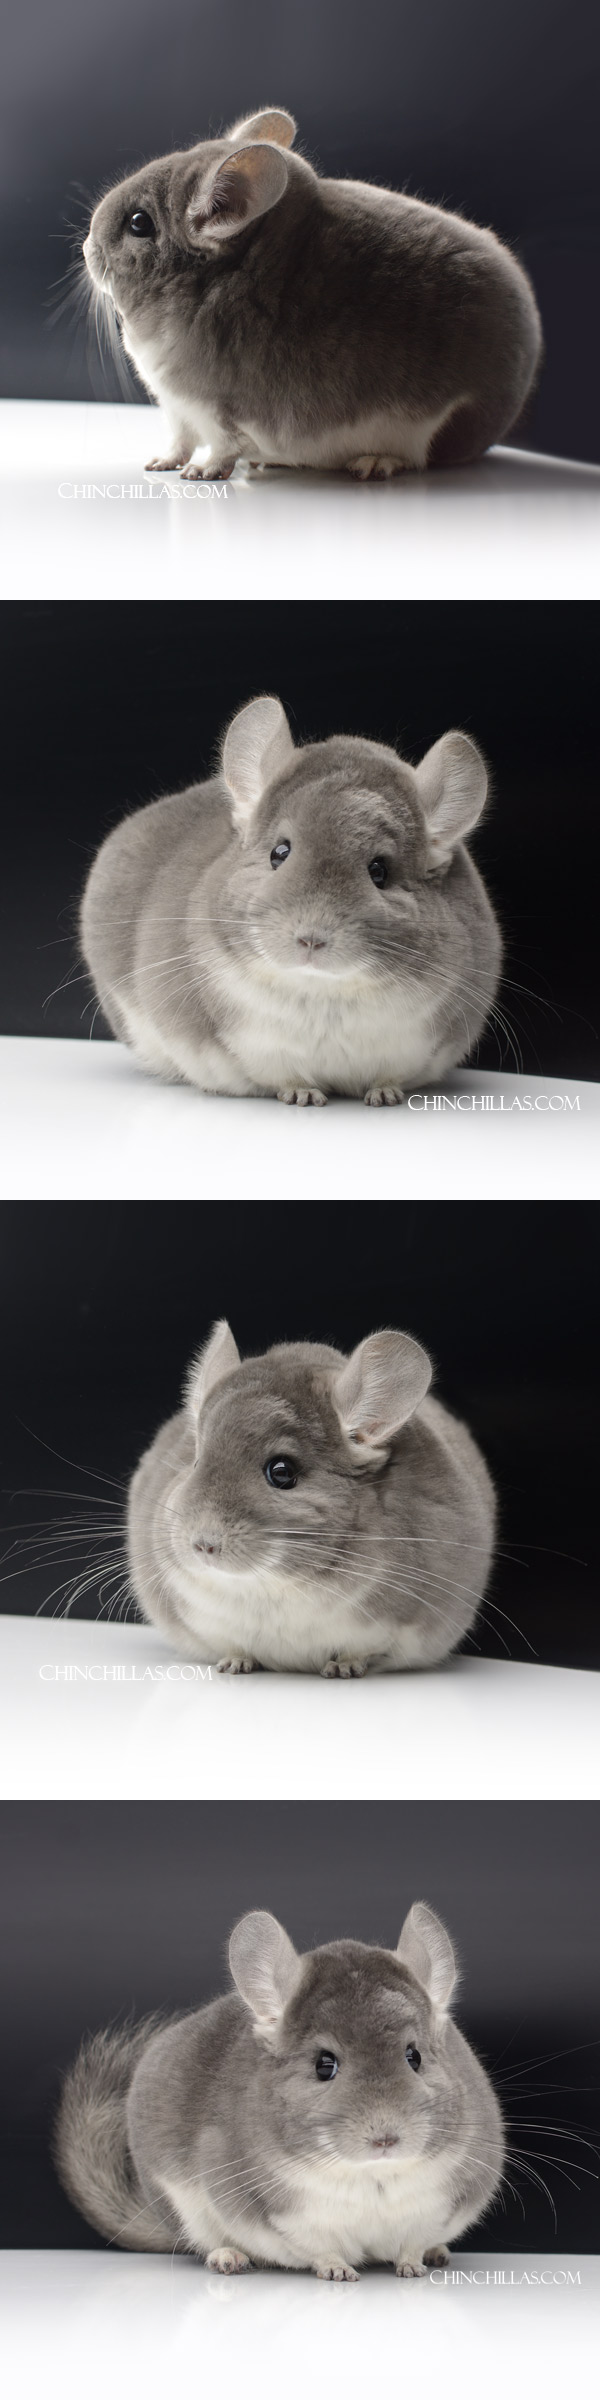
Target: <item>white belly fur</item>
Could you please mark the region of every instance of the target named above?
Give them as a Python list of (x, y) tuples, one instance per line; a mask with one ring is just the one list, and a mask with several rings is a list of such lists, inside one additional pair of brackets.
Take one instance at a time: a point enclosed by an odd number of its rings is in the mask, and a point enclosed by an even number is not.
[[(268, 2195), (271, 2226), (257, 2220), (244, 2198), (249, 2183), (242, 2184), (237, 2205), (233, 2193), (222, 2214), (199, 2183), (161, 2178), (160, 2187), (184, 2227), (189, 2244), (201, 2253), (229, 2238), (261, 2260), (303, 2269), (334, 2257), (352, 2265), (372, 2261), (421, 2260), (424, 2252), (461, 2228), (451, 2217), (448, 2162), (414, 2158), (392, 2164), (390, 2160), (346, 2164), (325, 2160), (295, 2166), (286, 2161), (283, 2171), (290, 2200), (272, 2186)], [(257, 2194), (260, 2189), (260, 2164), (257, 2165)]]
[(328, 1583), (326, 1587), (265, 1572), (239, 1577), (216, 1572), (195, 1575), (177, 1563), (168, 1567), (163, 1581), (194, 1640), (196, 1654), (208, 1665), (230, 1655), (251, 1657), (270, 1671), (320, 1671), (336, 1651), (344, 1658), (391, 1668), (418, 1665), (425, 1656), (427, 1630), (416, 1620), (397, 1626), (363, 1615), (359, 1605)]
[(314, 1085), (330, 1091), (360, 1096), (371, 1084), (395, 1083), (407, 1089), (443, 1073), (456, 1061), (456, 1043), (440, 1040), (435, 1029), (435, 994), (427, 988), (421, 991), (388, 983), (381, 990), (366, 979), (326, 978), (309, 970), (300, 988), (297, 978), (251, 964), (242, 968), (229, 958), (225, 971), (215, 963), (213, 985), (220, 990), (228, 1028), (222, 1043), (201, 1038), (196, 1044), (181, 1024), (162, 1030), (140, 1000), (118, 991), (115, 995), (128, 1029), (128, 1037), (141, 1060), (155, 1072), (182, 1077), (202, 1089), (242, 1094), (255, 1090), (275, 1092), (289, 1084)]

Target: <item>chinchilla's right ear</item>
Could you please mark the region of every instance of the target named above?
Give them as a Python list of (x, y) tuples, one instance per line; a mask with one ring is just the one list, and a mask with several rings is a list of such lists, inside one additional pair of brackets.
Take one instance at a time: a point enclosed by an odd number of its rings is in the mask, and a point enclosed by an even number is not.
[(458, 1971), (456, 1958), (450, 1938), (441, 1920), (424, 1902), (415, 1902), (411, 1908), (404, 1922), (397, 1947), (397, 1956), (410, 1970), (428, 1994), (434, 2006), (442, 2010), (447, 2007), (456, 1983)]
[(257, 2029), (262, 2026), (266, 2030), (276, 2024), (299, 1981), (302, 1970), (302, 1961), (281, 1924), (269, 1912), (253, 1911), (243, 1917), (235, 1927), (230, 1938), (229, 1959), (232, 1974), (239, 1992), (257, 2020)]
[(222, 760), (223, 774), (234, 803), (233, 815), (236, 826), (243, 836), (249, 826), (253, 813), (269, 785), (291, 761), (294, 755), (294, 745), (285, 713), (279, 699), (265, 695), (249, 703), (235, 716), (225, 737)]
[(220, 1320), (214, 1326), (207, 1342), (190, 1367), (186, 1382), (186, 1396), (188, 1408), (195, 1424), (209, 1394), (214, 1387), (241, 1364), (240, 1355), (233, 1336), (226, 1320)]

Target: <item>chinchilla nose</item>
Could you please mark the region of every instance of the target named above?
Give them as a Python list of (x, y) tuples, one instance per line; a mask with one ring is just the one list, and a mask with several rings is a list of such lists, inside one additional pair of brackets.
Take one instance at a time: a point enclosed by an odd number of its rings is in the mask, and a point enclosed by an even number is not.
[(194, 1537), (193, 1544), (195, 1551), (207, 1556), (216, 1556), (220, 1555), (222, 1547), (221, 1539), (211, 1530), (204, 1530)]
[(398, 2136), (391, 2133), (387, 2133), (382, 2136), (372, 2140), (371, 2147), (376, 2151), (382, 2153), (386, 2152), (396, 2146), (398, 2141)]
[(297, 935), (298, 946), (308, 953), (324, 949), (327, 945), (327, 936), (311, 932), (303, 935)]

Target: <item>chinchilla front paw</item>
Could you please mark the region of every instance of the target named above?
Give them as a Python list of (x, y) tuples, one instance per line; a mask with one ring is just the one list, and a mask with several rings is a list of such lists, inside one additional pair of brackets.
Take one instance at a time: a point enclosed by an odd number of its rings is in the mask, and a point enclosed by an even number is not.
[(326, 1106), (326, 1095), (317, 1087), (290, 1086), (279, 1088), (277, 1095), (278, 1100), (290, 1105), (307, 1106)]
[(424, 2263), (427, 2268), (440, 2268), (446, 2266), (450, 2260), (450, 2250), (444, 2245), (439, 2245), (424, 2252)]
[(219, 2247), (212, 2251), (206, 2258), (206, 2268), (225, 2274), (235, 2274), (244, 2272), (250, 2268), (252, 2263), (248, 2255), (241, 2250), (231, 2247)]
[(366, 1668), (366, 1661), (354, 1658), (342, 1658), (337, 1654), (333, 1654), (320, 1671), (321, 1675), (326, 1678), (347, 1679), (365, 1676)]
[(356, 479), (364, 481), (369, 480), (386, 480), (405, 471), (405, 462), (399, 458), (387, 455), (362, 454), (347, 463), (346, 471)]
[(189, 480), (218, 481), (224, 481), (229, 479), (233, 473), (236, 465), (236, 457), (231, 457), (218, 460), (211, 459), (200, 464), (190, 463), (184, 466), (181, 471), (183, 479)]
[(255, 1670), (257, 1663), (251, 1655), (238, 1655), (234, 1654), (222, 1657), (217, 1663), (217, 1672), (221, 1674), (248, 1674)]
[(418, 2279), (424, 2277), (426, 2273), (426, 2267), (423, 2261), (400, 2259), (396, 2264), (395, 2270), (397, 2277), (407, 2279)]
[(373, 1107), (400, 1105), (404, 1096), (402, 1088), (388, 1083), (387, 1085), (368, 1087), (364, 1094), (364, 1104)]
[(355, 2269), (342, 2260), (316, 2262), (313, 2270), (319, 2279), (340, 2282), (358, 2282), (359, 2276)]

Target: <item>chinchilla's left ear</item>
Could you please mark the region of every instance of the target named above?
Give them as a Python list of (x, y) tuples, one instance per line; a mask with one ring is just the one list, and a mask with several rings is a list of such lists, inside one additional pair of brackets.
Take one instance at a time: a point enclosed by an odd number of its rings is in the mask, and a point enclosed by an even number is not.
[(359, 1344), (333, 1382), (332, 1395), (337, 1414), (349, 1442), (360, 1448), (365, 1459), (383, 1452), (423, 1400), (430, 1384), (432, 1373), (431, 1362), (420, 1345), (407, 1334), (386, 1330), (368, 1337)]
[(432, 746), (416, 770), (418, 793), (424, 812), (429, 840), (429, 865), (432, 872), (449, 865), (456, 846), (473, 828), (481, 815), (487, 795), (487, 769), (477, 745), (463, 733), (451, 730)]
[(245, 120), (241, 120), (229, 129), (226, 138), (237, 143), (270, 142), (288, 149), (293, 143), (297, 129), (296, 122), (288, 112), (276, 109), (266, 109)]
[(234, 816), (237, 827), (243, 833), (269, 784), (284, 770), (294, 757), (294, 745), (286, 716), (280, 701), (275, 696), (264, 696), (251, 701), (236, 714), (226, 734), (222, 757), (223, 774), (234, 802)]
[(416, 1902), (411, 1908), (404, 1922), (397, 1947), (397, 1956), (410, 1970), (425, 1990), (436, 2008), (443, 2009), (447, 2007), (457, 1979), (458, 1968), (451, 1940), (441, 1920), (425, 1903)]

